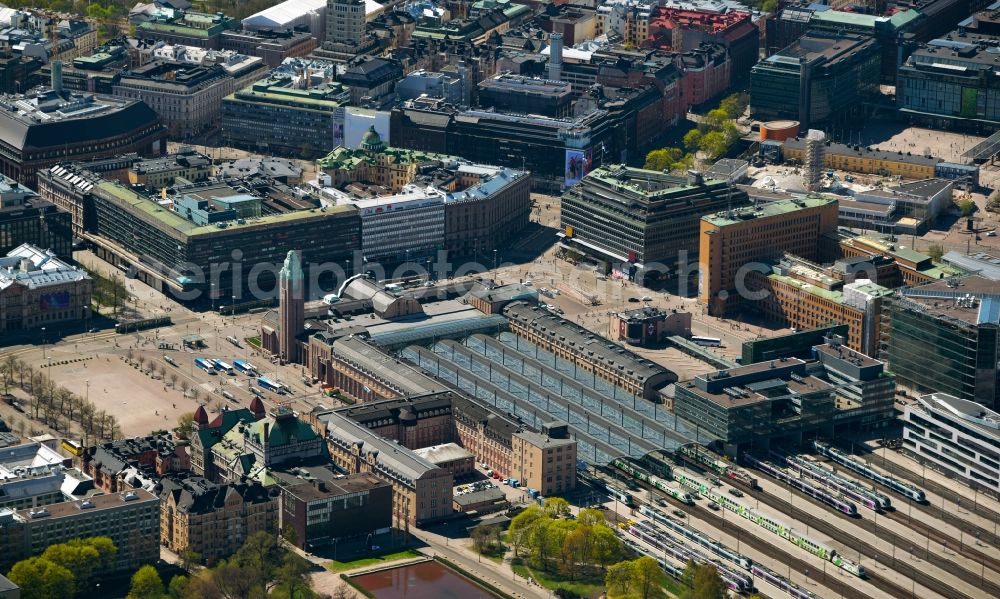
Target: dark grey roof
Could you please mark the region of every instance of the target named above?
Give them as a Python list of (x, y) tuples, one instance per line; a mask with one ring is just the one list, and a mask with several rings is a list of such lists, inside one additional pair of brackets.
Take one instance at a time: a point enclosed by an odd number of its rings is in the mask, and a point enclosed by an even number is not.
[(101, 112), (43, 122), (35, 122), (28, 116), (20, 116), (8, 97), (0, 103), (0, 141), (20, 150), (32, 150), (58, 146), (72, 145), (124, 135), (142, 128), (156, 125), (159, 121), (156, 113), (144, 102), (94, 98), (98, 102), (106, 102), (106, 108)]

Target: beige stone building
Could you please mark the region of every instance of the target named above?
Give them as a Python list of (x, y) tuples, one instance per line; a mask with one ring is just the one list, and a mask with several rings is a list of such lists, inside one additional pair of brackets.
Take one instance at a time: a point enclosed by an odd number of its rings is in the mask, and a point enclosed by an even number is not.
[(276, 485), (269, 488), (256, 483), (239, 483), (217, 484), (198, 476), (190, 476), (185, 478), (166, 478), (161, 483), (163, 489), (160, 494), (160, 536), (162, 545), (178, 554), (189, 549), (199, 553), (205, 562), (210, 564), (235, 553), (248, 537), (259, 531), (277, 531), (280, 491)]
[(512, 461), (513, 469), (511, 477), (519, 480), (520, 486), (538, 490), (542, 496), (561, 495), (572, 491), (576, 485), (577, 442), (570, 437), (567, 424), (555, 422), (544, 425), (541, 433), (523, 431), (512, 434)]

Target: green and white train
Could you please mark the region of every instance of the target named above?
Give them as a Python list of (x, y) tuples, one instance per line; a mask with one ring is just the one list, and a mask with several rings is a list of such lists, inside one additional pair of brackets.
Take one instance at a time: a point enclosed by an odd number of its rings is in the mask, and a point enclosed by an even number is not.
[(628, 459), (619, 457), (612, 461), (612, 465), (619, 470), (627, 474), (636, 480), (647, 483), (656, 489), (681, 502), (688, 505), (694, 505), (694, 498), (688, 493), (683, 490), (671, 485), (669, 481), (656, 476), (652, 474), (640, 466)]
[(682, 485), (694, 491), (723, 508), (739, 515), (786, 540), (850, 573), (862, 578), (866, 575), (863, 566), (843, 557), (834, 549), (823, 543), (815, 541), (800, 533), (793, 528), (757, 510), (751, 508), (732, 498), (702, 481), (675, 469), (674, 478)]

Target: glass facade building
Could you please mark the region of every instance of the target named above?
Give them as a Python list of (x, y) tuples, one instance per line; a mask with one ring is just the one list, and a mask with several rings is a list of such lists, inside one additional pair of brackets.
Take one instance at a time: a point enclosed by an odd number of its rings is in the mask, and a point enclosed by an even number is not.
[(890, 300), (885, 313), (890, 322), (883, 329), (887, 336), (882, 345), (890, 369), (900, 383), (924, 391), (936, 391), (992, 407), (996, 405), (997, 393), (997, 363), (1000, 358), (997, 321), (980, 315), (980, 310), (984, 303), (994, 303), (992, 299), (972, 299), (940, 297), (922, 298), (917, 300), (913, 297), (898, 297)]

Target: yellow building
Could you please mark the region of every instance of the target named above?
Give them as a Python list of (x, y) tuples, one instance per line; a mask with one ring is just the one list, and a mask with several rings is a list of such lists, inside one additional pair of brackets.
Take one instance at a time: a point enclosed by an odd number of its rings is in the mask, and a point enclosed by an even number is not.
[(573, 490), (576, 485), (576, 470), (577, 442), (569, 437), (568, 426), (564, 423), (549, 423), (544, 425), (541, 433), (522, 431), (512, 434), (512, 468), (511, 477), (517, 479), (522, 487), (538, 490), (541, 496), (562, 495)]
[[(825, 147), (825, 168), (863, 174), (872, 174), (884, 176), (897, 176), (907, 179), (929, 179), (935, 177), (935, 165), (944, 161), (939, 158), (914, 154), (907, 152), (898, 152), (875, 150), (836, 143), (831, 143)], [(782, 148), (782, 154), (785, 161), (805, 162), (805, 141), (799, 137), (784, 141)]]
[(358, 150), (340, 146), (334, 149), (326, 156), (317, 161), (318, 170), (331, 178), (325, 186), (339, 188), (344, 185), (357, 182), (380, 186), (392, 193), (399, 193), (404, 186), (412, 182), (421, 166), (437, 162), (457, 162), (457, 157), (410, 150), (386, 147), (372, 125), (363, 137)]
[(754, 267), (754, 263), (776, 259), (786, 252), (810, 260), (818, 260), (819, 238), (836, 230), (838, 219), (838, 203), (836, 199), (814, 198), (793, 198), (706, 216), (701, 219), (699, 255), (700, 267), (699, 302), (708, 307), (710, 314), (723, 315), (739, 303), (741, 278), (746, 270)]

